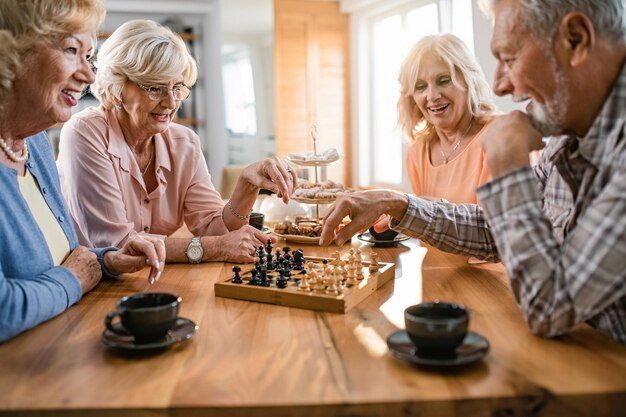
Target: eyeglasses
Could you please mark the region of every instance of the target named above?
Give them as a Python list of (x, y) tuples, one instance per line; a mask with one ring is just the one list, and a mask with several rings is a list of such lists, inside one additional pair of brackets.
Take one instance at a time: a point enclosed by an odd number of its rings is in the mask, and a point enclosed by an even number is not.
[(184, 100), (188, 98), (190, 94), (190, 88), (183, 84), (175, 85), (172, 89), (164, 85), (158, 85), (146, 86), (139, 83), (134, 83), (139, 87), (146, 91), (150, 99), (156, 101), (160, 101), (164, 99), (168, 96), (170, 91), (172, 91), (175, 100), (180, 101)]

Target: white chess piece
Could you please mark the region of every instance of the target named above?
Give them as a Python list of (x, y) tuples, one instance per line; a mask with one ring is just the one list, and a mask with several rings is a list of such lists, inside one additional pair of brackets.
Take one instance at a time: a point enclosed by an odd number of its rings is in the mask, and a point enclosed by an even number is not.
[(308, 282), (309, 278), (309, 277), (308, 273), (306, 273), (299, 276), (301, 277), (300, 282), (298, 288), (301, 290), (305, 291), (309, 291), (310, 290), (310, 286)]
[(360, 281), (364, 279), (363, 268), (362, 257), (360, 249), (357, 249), (356, 252), (355, 263), (354, 263), (356, 275), (356, 279)]
[(380, 268), (380, 264), (379, 264), (377, 259), (378, 255), (376, 252), (371, 252), (370, 255), (371, 261), (369, 267), (369, 271), (373, 273), (373, 272), (377, 272)]
[(346, 285), (355, 285), (357, 284), (357, 280), (355, 278), (355, 266), (352, 264), (348, 264), (347, 269)]

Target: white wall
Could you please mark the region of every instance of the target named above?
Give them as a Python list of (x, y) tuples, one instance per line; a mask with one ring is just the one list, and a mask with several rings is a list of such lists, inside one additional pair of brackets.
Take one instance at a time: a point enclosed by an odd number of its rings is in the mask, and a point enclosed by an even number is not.
[(102, 30), (110, 30), (117, 27), (123, 21), (140, 18), (162, 21), (167, 17), (178, 17), (186, 24), (194, 27), (199, 38), (195, 46), (195, 53), (199, 68), (199, 74), (197, 86), (196, 114), (200, 121), (197, 131), (200, 137), (203, 149), (214, 184), (218, 187), (223, 167), (227, 158), (226, 137), (221, 70), (220, 0), (187, 0), (175, 2), (168, 0), (104, 0), (108, 15)]
[[(494, 77), (496, 68), (496, 61), (490, 50), (490, 45), (492, 33), (492, 21), (482, 13), (475, 1), (472, 2), (473, 10), (474, 44), (475, 54), (485, 74), (490, 86), (493, 86)], [(496, 97), (496, 103), (499, 109), (504, 112), (508, 112), (515, 109), (520, 109), (521, 105), (516, 105), (511, 101), (509, 97)]]

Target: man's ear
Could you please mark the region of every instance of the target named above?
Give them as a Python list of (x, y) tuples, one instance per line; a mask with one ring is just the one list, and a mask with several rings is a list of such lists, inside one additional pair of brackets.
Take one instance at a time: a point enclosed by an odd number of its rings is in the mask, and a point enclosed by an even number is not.
[(592, 23), (587, 16), (579, 12), (571, 12), (564, 16), (558, 30), (559, 41), (564, 48), (564, 52), (567, 56), (569, 64), (574, 67), (579, 65), (585, 61), (589, 56), (596, 43), (596, 39), (595, 30)]

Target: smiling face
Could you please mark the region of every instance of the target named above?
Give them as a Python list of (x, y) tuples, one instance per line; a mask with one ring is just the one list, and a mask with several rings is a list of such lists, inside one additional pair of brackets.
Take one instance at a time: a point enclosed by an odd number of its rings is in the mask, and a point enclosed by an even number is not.
[(67, 122), (72, 114), (72, 107), (76, 106), (84, 88), (95, 80), (89, 61), (92, 55), (94, 34), (90, 32), (80, 32), (65, 37), (49, 46), (39, 47), (35, 53), (28, 59), (24, 73), (15, 81), (14, 86), (18, 108), (37, 115), (39, 125), (44, 129), (57, 123)]
[(426, 120), (437, 129), (452, 130), (464, 128), (468, 124), (467, 120), (470, 116), (467, 102), (468, 98), (467, 86), (461, 77), (456, 78), (461, 83), (462, 89), (453, 84), (452, 75), (447, 64), (437, 56), (427, 53), (421, 62), (413, 96), (414, 101)]
[[(151, 138), (155, 134), (164, 132), (168, 127), (177, 111), (181, 102), (174, 99), (172, 90), (161, 100), (154, 100), (150, 99), (148, 92), (133, 82), (127, 81), (124, 86), (122, 93), (122, 105), (123, 109), (118, 111), (120, 124), (126, 137), (131, 136), (138, 140)], [(184, 82), (182, 78), (171, 80), (167, 83), (162, 84), (171, 88)]]
[(565, 74), (546, 44), (531, 35), (524, 26), (516, 0), (501, 0), (495, 10), (495, 22), (491, 45), (491, 49), (498, 62), (494, 84), (494, 92), (500, 96), (511, 95), (514, 102), (529, 101), (526, 110), (534, 126), (545, 136), (560, 134), (566, 126), (567, 112), (570, 101)]

